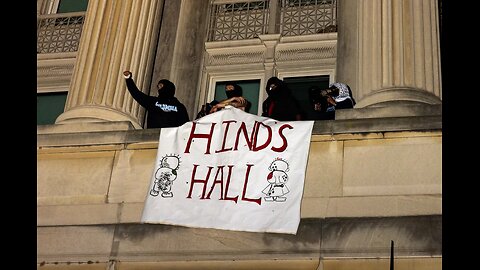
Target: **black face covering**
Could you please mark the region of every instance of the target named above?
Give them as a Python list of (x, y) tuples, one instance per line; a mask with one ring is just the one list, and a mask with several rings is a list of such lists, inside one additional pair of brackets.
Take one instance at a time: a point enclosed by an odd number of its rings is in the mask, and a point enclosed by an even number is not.
[(158, 94), (158, 98), (163, 99), (171, 97), (171, 95), (169, 95), (169, 94), (165, 92), (160, 90)]
[(231, 82), (227, 82), (225, 86), (225, 87), (229, 86), (233, 86), (233, 89), (227, 91), (225, 88), (225, 93), (228, 99), (232, 98), (233, 97), (241, 97), (243, 93), (242, 94), (242, 89), (238, 84)]
[(228, 99), (232, 98), (233, 97), (238, 97), (242, 96), (242, 94), (240, 90), (236, 89), (233, 90), (227, 91), (225, 91), (225, 92)]
[[(272, 77), (267, 81), (266, 88), (266, 93), (267, 93), (269, 97), (275, 98), (279, 96), (283, 86), (282, 81), (276, 77)], [(270, 87), (272, 84), (276, 85), (276, 88), (274, 89), (270, 89)]]
[(268, 95), (268, 96), (273, 98), (279, 96), (280, 90), (279, 86), (277, 85), (278, 86), (274, 89), (270, 89), (270, 88), (266, 90), (266, 91)]
[(161, 98), (169, 98), (174, 97), (175, 91), (175, 85), (171, 82), (169, 80), (163, 79), (158, 82), (163, 84), (163, 86), (162, 88), (158, 90), (158, 97)]

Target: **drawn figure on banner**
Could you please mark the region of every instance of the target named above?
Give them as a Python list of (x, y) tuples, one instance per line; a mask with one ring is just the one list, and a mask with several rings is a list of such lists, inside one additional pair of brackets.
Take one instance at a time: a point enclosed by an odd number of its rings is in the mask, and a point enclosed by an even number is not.
[(154, 184), (149, 194), (153, 196), (157, 196), (161, 193), (161, 197), (168, 198), (173, 197), (173, 193), (171, 191), (172, 186), (174, 181), (177, 177), (177, 171), (179, 167), (180, 161), (179, 157), (175, 155), (167, 155), (162, 158), (160, 162), (160, 166), (157, 170), (155, 174), (155, 179)]
[(289, 170), (289, 164), (284, 160), (280, 158), (276, 158), (270, 165), (269, 168), (270, 172), (267, 177), (267, 180), (269, 184), (262, 192), (262, 193), (266, 194), (265, 201), (272, 202), (270, 201), (282, 202), (286, 201), (287, 198), (282, 195), (289, 193), (289, 190), (285, 183), (288, 181), (288, 176), (286, 172), (290, 171)]

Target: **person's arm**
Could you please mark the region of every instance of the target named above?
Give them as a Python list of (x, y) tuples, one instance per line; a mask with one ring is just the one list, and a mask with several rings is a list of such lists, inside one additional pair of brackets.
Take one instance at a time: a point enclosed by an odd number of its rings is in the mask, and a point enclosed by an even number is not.
[(212, 107), (211, 111), (210, 109), (210, 113), (212, 113), (218, 111), (218, 110), (223, 108), (228, 105), (230, 105), (236, 108), (243, 109), (244, 111), (248, 101), (242, 97), (232, 97), (232, 98), (224, 100)]
[(128, 90), (134, 99), (142, 106), (148, 109), (150, 105), (152, 97), (140, 91), (137, 87), (132, 78), (132, 73), (129, 71), (124, 71), (123, 74), (126, 81), (126, 85)]
[(230, 105), (232, 105), (234, 107), (242, 110), (245, 111), (247, 104), (248, 106), (248, 102), (245, 98), (241, 97), (234, 97), (230, 99), (229, 104)]

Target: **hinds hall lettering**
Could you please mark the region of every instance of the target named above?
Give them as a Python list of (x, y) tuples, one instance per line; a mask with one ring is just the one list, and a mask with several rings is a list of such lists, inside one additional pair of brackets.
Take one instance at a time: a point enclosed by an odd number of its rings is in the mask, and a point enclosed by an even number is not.
[[(280, 147), (270, 146), (273, 132), (271, 127), (255, 120), (252, 131), (248, 134), (246, 122), (241, 122), (237, 129), (229, 132), (230, 127), (232, 123), (238, 123), (234, 120), (221, 121), (224, 128), (219, 131), (223, 136), (221, 143), (221, 149), (215, 150), (214, 154), (232, 151), (238, 151), (239, 143), (241, 139), (247, 144), (242, 147), (247, 147), (249, 151), (256, 152), (264, 149), (268, 147), (275, 152), (283, 153), (289, 144), (283, 132), (284, 128), (293, 129), (290, 124), (282, 124), (278, 130), (277, 136), (281, 137), (281, 143)], [(209, 165), (205, 179), (197, 179), (196, 175), (198, 164), (193, 164), (193, 170), (190, 183), (190, 187), (187, 198), (191, 198), (193, 189), (193, 185), (197, 183), (203, 186), (202, 195), (200, 199), (210, 199), (212, 193), (216, 185), (220, 185), (220, 200), (233, 200), (236, 204), (239, 196), (231, 197), (227, 195), (232, 173), (235, 166), (234, 164), (222, 165), (217, 165), (214, 179), (210, 190), (206, 196), (207, 183), (210, 178), (211, 172), (215, 168)], [(201, 143), (199, 139), (206, 139), (204, 155), (211, 155), (211, 141), (217, 123), (211, 123), (210, 133), (206, 134), (199, 134), (195, 132), (197, 124), (193, 123), (188, 141), (184, 153), (190, 153), (190, 149), (193, 139), (197, 138), (196, 143)], [(246, 164), (246, 172), (244, 177), (242, 195), (241, 200), (261, 204), (261, 198), (250, 199), (245, 196), (251, 169), (255, 164)], [(226, 142), (229, 134), (235, 135), (235, 138), (233, 146), (228, 147)], [(268, 133), (264, 138), (265, 140), (259, 143), (258, 136), (261, 128)], [(227, 177), (225, 185), (223, 177), (225, 165)], [(220, 175), (220, 179), (216, 178)]]
[(208, 115), (193, 122), (189, 122), (177, 128), (162, 128), (160, 135), (156, 163), (153, 173), (141, 221), (148, 223), (160, 223), (192, 227), (261, 232), (270, 232), (296, 234), (300, 218), (300, 208), (313, 121), (303, 121), (281, 122), (247, 113), (232, 107)]

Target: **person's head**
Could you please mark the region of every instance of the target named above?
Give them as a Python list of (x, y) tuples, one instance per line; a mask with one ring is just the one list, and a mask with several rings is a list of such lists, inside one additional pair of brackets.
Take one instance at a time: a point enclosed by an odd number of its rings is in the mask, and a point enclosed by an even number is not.
[(170, 81), (166, 79), (162, 79), (157, 83), (158, 97), (168, 98), (166, 97), (174, 97), (175, 93), (175, 85)]
[(266, 91), (268, 95), (273, 97), (274, 96), (278, 95), (281, 90), (282, 90), (283, 86), (283, 81), (276, 77), (270, 77), (272, 78), (268, 79), (266, 86)]
[(233, 82), (227, 82), (225, 85), (225, 91), (227, 98), (237, 97), (241, 97), (243, 94), (242, 87), (237, 84)]

